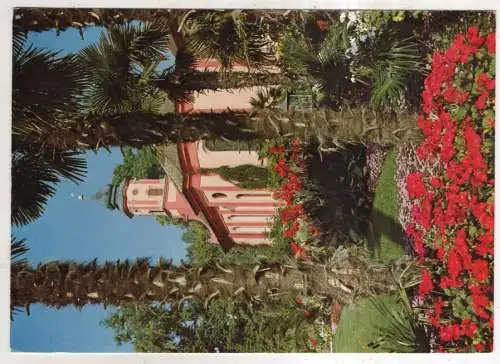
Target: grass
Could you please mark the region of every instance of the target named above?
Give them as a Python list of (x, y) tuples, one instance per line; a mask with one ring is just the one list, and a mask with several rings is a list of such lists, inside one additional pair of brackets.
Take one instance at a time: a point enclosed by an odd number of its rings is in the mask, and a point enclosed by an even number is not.
[(372, 230), (369, 244), (371, 249), (375, 254), (379, 258), (387, 261), (399, 258), (404, 254), (404, 247), (403, 232), (398, 219), (398, 214), (399, 208), (397, 199), (398, 189), (395, 178), (396, 174), (396, 149), (393, 149), (386, 157), (375, 193), (372, 211), (370, 217), (370, 221), (372, 225)]
[[(369, 343), (374, 341), (380, 337), (380, 332), (378, 327), (383, 325), (386, 318), (382, 315), (368, 298), (364, 298), (356, 303), (345, 307), (342, 313), (337, 331), (333, 339), (333, 351), (344, 353), (365, 353), (384, 352), (380, 347), (376, 348), (370, 347)], [(397, 308), (398, 303), (395, 297), (388, 295), (383, 295), (379, 297), (384, 300), (391, 307)]]

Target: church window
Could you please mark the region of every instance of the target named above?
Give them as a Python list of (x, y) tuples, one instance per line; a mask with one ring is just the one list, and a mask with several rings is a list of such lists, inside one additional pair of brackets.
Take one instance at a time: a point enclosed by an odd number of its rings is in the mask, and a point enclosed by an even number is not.
[(252, 194), (244, 193), (242, 194), (237, 194), (236, 197), (239, 198), (244, 198), (261, 197), (268, 197), (271, 195), (268, 193), (260, 193)]
[(152, 188), (148, 190), (148, 195), (151, 196), (161, 196), (163, 193), (163, 189), (161, 188)]
[(212, 197), (216, 199), (222, 198), (226, 198), (227, 196), (227, 195), (223, 193), (220, 193), (216, 192), (218, 193), (214, 193), (213, 192)]

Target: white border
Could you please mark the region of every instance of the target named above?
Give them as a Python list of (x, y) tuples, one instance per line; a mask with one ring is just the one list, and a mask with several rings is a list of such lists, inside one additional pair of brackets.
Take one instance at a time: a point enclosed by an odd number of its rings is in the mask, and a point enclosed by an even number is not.
[[(181, 362), (185, 364), (197, 363), (202, 360), (219, 364), (234, 364), (234, 362), (253, 363), (257, 360), (263, 363), (282, 361), (293, 363), (323, 362), (328, 363), (374, 363), (427, 362), (425, 363), (446, 362), (464, 363), (477, 360), (486, 363), (500, 362), (499, 320), (500, 296), (495, 299), (495, 319), (496, 333), (494, 342), (495, 352), (491, 354), (466, 354), (462, 355), (426, 354), (403, 355), (399, 354), (313, 354), (213, 354), (209, 355), (195, 354), (67, 354), (60, 353), (47, 354), (10, 353), (9, 314), (9, 240), (10, 220), (9, 216), (10, 194), (10, 133), (11, 61), (10, 57), (11, 41), (11, 17), (12, 7), (19, 6), (73, 7), (160, 8), (213, 8), (215, 3), (209, 0), (185, 0), (181, 2), (169, 0), (146, 0), (138, 1), (128, 0), (88, 1), (48, 0), (8, 0), (0, 5), (0, 49), (2, 50), (1, 69), (4, 74), (0, 79), (0, 106), (2, 113), (0, 138), (2, 151), (0, 155), (0, 199), (3, 203), (0, 209), (0, 219), (2, 235), (0, 244), (0, 363), (31, 363), (35, 362), (48, 363), (87, 363), (95, 361), (120, 364), (139, 363)], [(229, 0), (224, 2), (216, 3), (218, 7), (231, 8), (282, 8), (313, 9), (327, 8), (395, 9), (460, 10), (500, 9), (500, 0), (483, 0), (479, 2), (463, 0), (371, 0), (343, 1), (265, 0)], [(499, 292), (498, 266), (496, 272), (495, 292)], [(494, 229), (500, 233), (498, 215)], [(496, 181), (499, 176), (498, 157), (496, 163)], [(496, 241), (496, 256), (499, 257), (499, 241)]]

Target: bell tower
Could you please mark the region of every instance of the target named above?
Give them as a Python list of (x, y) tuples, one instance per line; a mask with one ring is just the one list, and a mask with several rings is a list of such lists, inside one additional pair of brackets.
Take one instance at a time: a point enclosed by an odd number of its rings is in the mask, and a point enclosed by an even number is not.
[(166, 215), (166, 203), (168, 199), (168, 184), (166, 179), (142, 179), (138, 180), (134, 179), (129, 179), (125, 181), (123, 193), (123, 202), (124, 212), (128, 215)]

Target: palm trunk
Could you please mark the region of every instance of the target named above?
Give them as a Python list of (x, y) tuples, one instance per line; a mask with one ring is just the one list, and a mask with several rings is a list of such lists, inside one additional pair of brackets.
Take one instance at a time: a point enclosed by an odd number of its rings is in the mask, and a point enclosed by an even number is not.
[[(207, 90), (215, 91), (216, 90), (238, 89), (259, 86), (274, 86), (291, 87), (295, 81), (288, 77), (280, 73), (232, 72), (225, 74), (219, 72), (203, 71), (193, 72), (184, 80), (180, 80), (178, 86), (187, 92), (191, 92), (195, 91), (200, 92)], [(168, 92), (172, 87), (171, 80), (154, 80), (153, 84), (159, 88)]]
[(14, 27), (24, 31), (34, 31), (39, 32), (54, 29), (58, 31), (62, 31), (68, 28), (74, 28), (81, 29), (92, 25), (105, 26), (134, 20), (145, 21), (152, 21), (156, 20), (160, 17), (170, 17), (170, 12), (166, 9), (145, 9), (141, 10), (137, 9), (107, 9), (101, 8), (97, 9), (87, 8), (16, 8), (14, 11)]
[(270, 296), (283, 295), (306, 295), (320, 297), (344, 297), (344, 303), (357, 295), (367, 295), (396, 288), (392, 285), (390, 267), (362, 267), (355, 269), (338, 268), (317, 264), (270, 265), (257, 267), (253, 269), (239, 266), (223, 266), (217, 265), (198, 269), (186, 267), (176, 267), (164, 262), (158, 266), (150, 266), (147, 260), (139, 260), (133, 263), (127, 261), (98, 265), (96, 261), (89, 263), (63, 262), (56, 261), (40, 265), (35, 268), (28, 264), (18, 269), (12, 269), (11, 278), (11, 309), (23, 307), (29, 310), (29, 305), (37, 303), (57, 308), (68, 305), (80, 307), (90, 304), (118, 305), (135, 301), (147, 301), (177, 303), (187, 300), (199, 300), (206, 304), (216, 296), (232, 297), (243, 294), (249, 299), (259, 300)]
[(212, 138), (246, 141), (256, 139), (270, 139), (282, 136), (294, 137), (317, 145), (320, 151), (336, 150), (346, 143), (373, 142), (384, 145), (393, 143), (403, 136), (409, 130), (413, 130), (415, 117), (411, 115), (403, 115), (396, 121), (379, 120), (376, 116), (360, 110), (350, 110), (342, 112), (335, 112), (323, 109), (307, 113), (295, 112), (282, 112), (275, 110), (265, 110), (253, 113), (228, 111), (223, 113), (176, 114), (157, 115), (142, 113), (132, 113), (102, 118), (61, 120), (52, 124), (47, 124), (40, 128), (35, 124), (13, 128), (13, 136), (43, 142), (53, 146), (72, 150), (81, 149), (96, 149), (100, 147), (123, 146), (141, 147), (147, 145)]

